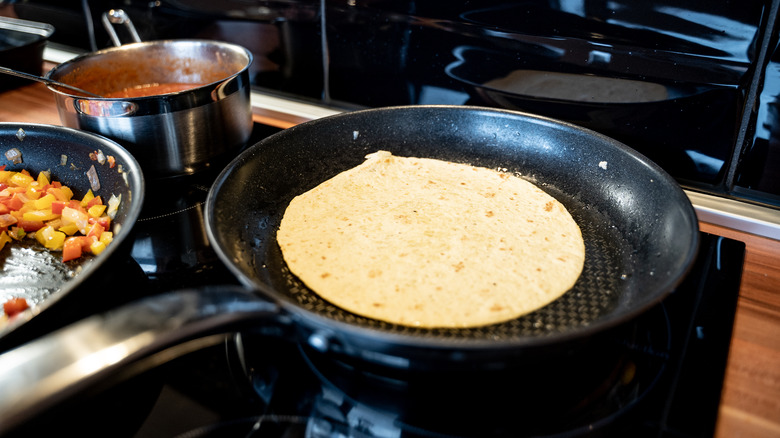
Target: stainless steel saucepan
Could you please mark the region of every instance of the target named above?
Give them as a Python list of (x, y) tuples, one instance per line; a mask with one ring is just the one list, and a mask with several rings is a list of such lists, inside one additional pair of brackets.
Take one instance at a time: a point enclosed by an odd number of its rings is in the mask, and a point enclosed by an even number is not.
[(170, 93), (128, 97), (91, 98), (76, 94), (60, 88), (50, 87), (55, 93), (60, 119), (64, 125), (100, 134), (118, 142), (135, 156), (147, 177), (164, 177), (195, 173), (214, 164), (224, 156), (228, 162), (232, 153), (246, 143), (252, 132), (249, 67), (253, 59), (251, 52), (240, 46), (224, 41), (196, 40), (164, 40), (132, 43), (85, 54), (57, 66), (48, 72), (46, 77), (104, 96), (124, 90), (176, 85), (186, 89)]

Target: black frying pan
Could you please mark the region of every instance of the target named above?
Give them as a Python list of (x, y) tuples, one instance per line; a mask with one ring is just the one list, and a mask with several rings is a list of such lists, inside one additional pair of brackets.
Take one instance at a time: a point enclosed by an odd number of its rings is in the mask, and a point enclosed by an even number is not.
[[(67, 262), (61, 262), (61, 253), (43, 250), (32, 239), (6, 245), (0, 252), (0, 303), (11, 297), (24, 297), (32, 307), (4, 324), (0, 324), (0, 338), (8, 335), (73, 291), (116, 252), (129, 233), (140, 212), (144, 196), (144, 179), (138, 163), (127, 151), (114, 142), (99, 136), (68, 128), (49, 125), (22, 123), (0, 123), (0, 165), (5, 165), (6, 170), (28, 170), (35, 178), (40, 171), (49, 170), (53, 179), (71, 188), (79, 200), (92, 187), (86, 172), (94, 165), (101, 188), (93, 192), (107, 202), (112, 195), (121, 196), (120, 207), (114, 220), (114, 240), (100, 256), (85, 255), (81, 259)], [(91, 160), (90, 153), (98, 150), (117, 159), (115, 167)], [(21, 152), (21, 162), (15, 163), (7, 160), (5, 153), (13, 148)]]
[[(262, 141), (232, 162), (216, 181), (207, 200), (206, 225), (219, 256), (246, 285), (271, 297), (308, 327), (342, 349), (407, 355), (411, 347), (427, 355), (431, 349), (520, 349), (582, 338), (631, 319), (665, 297), (681, 280), (695, 256), (698, 243), (697, 219), (690, 203), (676, 182), (657, 166), (634, 151), (610, 139), (575, 126), (515, 112), (468, 107), (417, 106), (366, 110), (301, 124)], [(418, 329), (392, 325), (352, 315), (322, 300), (287, 271), (274, 235), (288, 201), (336, 174), (362, 163), (366, 154), (386, 149), (397, 155), (435, 158), (510, 171), (530, 179), (564, 203), (580, 226), (587, 246), (584, 272), (572, 290), (543, 309), (510, 322), (472, 329), (448, 330)]]
[[(0, 356), (0, 366), (10, 370), (0, 377), (0, 431), (85, 387), (131, 364), (136, 372), (145, 358), (151, 366), (190, 348), (162, 351), (173, 346), (187, 346), (214, 333), (246, 327), (272, 327), (275, 323), (294, 329), (294, 339), (323, 353), (387, 367), (406, 368), (422, 363), (432, 368), (509, 360), (529, 360), (549, 351), (560, 352), (632, 319), (662, 300), (684, 277), (695, 256), (698, 244), (697, 220), (691, 204), (676, 182), (657, 166), (618, 142), (575, 126), (517, 112), (468, 107), (422, 106), (366, 110), (329, 117), (299, 125), (264, 139), (238, 156), (218, 177), (207, 198), (205, 214), (207, 233), (219, 256), (250, 291), (229, 288), (174, 292), (129, 304), (107, 314), (97, 315)], [(529, 178), (564, 203), (582, 228), (586, 244), (585, 270), (573, 289), (557, 301), (538, 311), (510, 322), (473, 329), (436, 330), (401, 327), (356, 316), (332, 306), (307, 289), (286, 270), (275, 238), (276, 228), (289, 200), (332, 176), (362, 162), (365, 155), (383, 148), (398, 155), (430, 157), (511, 171)], [(87, 370), (71, 366), (87, 354), (99, 358), (104, 351), (112, 361)], [(43, 388), (37, 383), (56, 377), (56, 384)]]

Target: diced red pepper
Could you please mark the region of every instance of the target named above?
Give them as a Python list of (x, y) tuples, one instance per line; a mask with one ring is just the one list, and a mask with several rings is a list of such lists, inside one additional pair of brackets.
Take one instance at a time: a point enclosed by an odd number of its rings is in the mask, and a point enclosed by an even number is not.
[(62, 261), (64, 262), (80, 258), (82, 254), (82, 248), (83, 246), (82, 241), (83, 236), (76, 236), (70, 237), (65, 239), (63, 246), (63, 252)]
[(17, 210), (21, 209), (24, 203), (23, 199), (19, 196), (19, 193), (14, 194), (5, 204), (10, 210)]
[(23, 311), (29, 307), (29, 306), (25, 298), (11, 298), (3, 304), (3, 309), (5, 313), (9, 318)]
[(91, 217), (88, 219), (88, 223), (93, 224), (99, 224), (104, 228), (102, 229), (107, 230), (110, 228), (111, 220), (109, 216), (102, 216), (95, 218), (96, 217)]
[(89, 209), (91, 207), (95, 205), (104, 205), (100, 196), (96, 196), (87, 202), (87, 203), (84, 207), (85, 209)]
[(104, 227), (101, 224), (97, 223), (93, 223), (90, 228), (89, 226), (89, 230), (87, 233), (87, 237), (99, 239), (100, 236), (103, 231), (105, 231)]
[(66, 203), (64, 202), (58, 201), (54, 201), (53, 203), (52, 201), (51, 209), (52, 213), (57, 214), (62, 214), (62, 211), (66, 205)]
[(27, 220), (21, 219), (23, 220), (18, 221), (18, 225), (26, 232), (36, 231), (44, 227), (44, 221), (35, 221)]

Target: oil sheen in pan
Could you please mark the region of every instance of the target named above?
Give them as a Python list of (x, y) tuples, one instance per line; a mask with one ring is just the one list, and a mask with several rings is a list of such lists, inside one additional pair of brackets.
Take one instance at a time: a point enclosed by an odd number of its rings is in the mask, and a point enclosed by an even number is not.
[(61, 253), (47, 250), (33, 240), (27, 239), (20, 242), (12, 242), (7, 245), (4, 251), (0, 252), (0, 302), (17, 297), (24, 297), (32, 307), (43, 301), (50, 295), (61, 288), (67, 281), (77, 275), (83, 261), (64, 263), (61, 259)]
[[(304, 285), (287, 267), (274, 236), (272, 242), (264, 242), (254, 256), (255, 263), (265, 263), (265, 275), (260, 274), (274, 289), (288, 295), (299, 305), (308, 310), (336, 320), (365, 327), (390, 330), (394, 333), (418, 336), (503, 340), (545, 336), (554, 333), (564, 333), (587, 325), (612, 311), (616, 305), (625, 273), (626, 240), (611, 223), (606, 216), (578, 200), (561, 194), (549, 187), (540, 186), (564, 204), (580, 227), (586, 247), (586, 256), (583, 271), (574, 287), (554, 302), (536, 311), (507, 322), (480, 327), (461, 329), (425, 329), (396, 325), (355, 315), (329, 303)], [(280, 207), (266, 210), (270, 215), (263, 218), (266, 227), (278, 228), (286, 204)]]

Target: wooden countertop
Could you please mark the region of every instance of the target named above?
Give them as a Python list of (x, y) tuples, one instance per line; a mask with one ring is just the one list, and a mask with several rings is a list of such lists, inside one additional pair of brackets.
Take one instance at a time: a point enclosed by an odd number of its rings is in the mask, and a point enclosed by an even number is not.
[[(700, 223), (702, 231), (746, 242), (746, 257), (730, 351), (721, 401), (716, 434), (717, 438), (749, 437), (753, 438), (780, 437), (780, 241), (765, 238), (707, 223)], [(0, 93), (0, 122), (24, 122), (60, 125), (53, 94), (40, 84), (33, 84)], [(257, 109), (254, 115), (255, 121), (282, 128), (286, 128), (306, 120), (277, 112)]]

